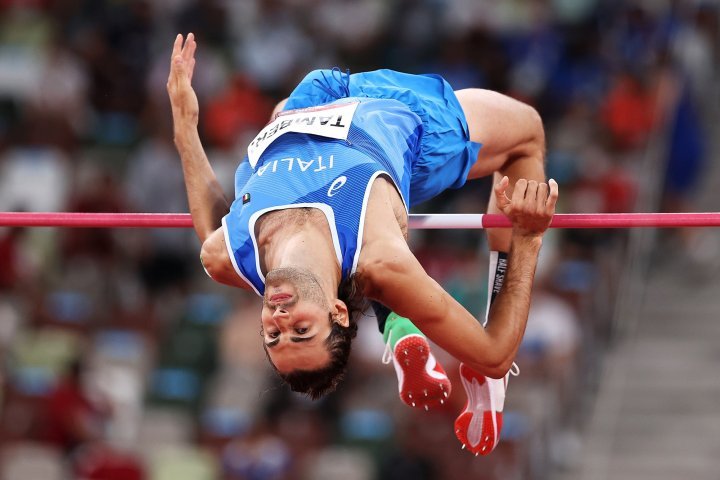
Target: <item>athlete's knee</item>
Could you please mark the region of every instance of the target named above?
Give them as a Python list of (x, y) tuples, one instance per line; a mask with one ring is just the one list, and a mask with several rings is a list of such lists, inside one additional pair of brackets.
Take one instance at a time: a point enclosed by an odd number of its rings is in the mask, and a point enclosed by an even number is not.
[(521, 103), (525, 109), (525, 114), (529, 127), (529, 131), (532, 132), (532, 141), (535, 147), (543, 151), (544, 154), (545, 144), (545, 135), (543, 121), (541, 116), (535, 108), (525, 103)]
[(537, 110), (530, 105), (517, 101), (515, 107), (518, 129), (524, 133), (518, 136), (516, 144), (509, 150), (505, 165), (499, 170), (502, 171), (514, 163), (522, 163), (519, 168), (530, 173), (544, 170), (546, 145), (544, 127), (542, 118)]

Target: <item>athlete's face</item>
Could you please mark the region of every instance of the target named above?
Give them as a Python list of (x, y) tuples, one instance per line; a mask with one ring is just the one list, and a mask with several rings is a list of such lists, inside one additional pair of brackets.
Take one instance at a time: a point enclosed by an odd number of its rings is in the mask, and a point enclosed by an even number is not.
[(270, 271), (266, 278), (266, 285), (261, 316), (263, 341), (271, 361), (280, 373), (289, 373), (295, 370), (315, 370), (323, 368), (328, 364), (330, 357), (325, 341), (331, 330), (330, 309), (321, 287), (314, 276), (308, 272), (292, 268), (283, 268)]

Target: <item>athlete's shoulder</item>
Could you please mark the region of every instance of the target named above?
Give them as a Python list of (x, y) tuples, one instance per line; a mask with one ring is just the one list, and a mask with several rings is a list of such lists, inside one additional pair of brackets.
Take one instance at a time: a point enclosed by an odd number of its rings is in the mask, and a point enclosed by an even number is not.
[(240, 276), (234, 266), (230, 252), (226, 240), (224, 227), (220, 227), (203, 242), (200, 256), (200, 260), (205, 271), (210, 278), (219, 283), (237, 287), (248, 290), (253, 289), (246, 279)]

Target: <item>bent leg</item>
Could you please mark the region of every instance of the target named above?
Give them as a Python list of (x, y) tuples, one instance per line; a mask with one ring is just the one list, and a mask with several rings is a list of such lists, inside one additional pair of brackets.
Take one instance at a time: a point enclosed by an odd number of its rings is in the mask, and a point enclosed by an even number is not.
[[(533, 108), (499, 93), (480, 89), (469, 89), (456, 92), (468, 123), (470, 140), (483, 144), (478, 156), (468, 175), (468, 180), (493, 175), (494, 184), (503, 176), (508, 176), (511, 188), (521, 178), (540, 183), (545, 181), (544, 168), (545, 141), (541, 118)], [(502, 426), (504, 400), (509, 374), (498, 380), (485, 377), (461, 363), (460, 370), (461, 380), (468, 399), (465, 408), (455, 421), (455, 432), (463, 447), (476, 455), (487, 455), (495, 448), (499, 440)], [(489, 245), (496, 262), (501, 254), (510, 250), (511, 229), (491, 229), (487, 231)], [(488, 290), (488, 311), (496, 290), (502, 286), (504, 270), (491, 262)], [(495, 196), (491, 195), (487, 211), (491, 213), (501, 213), (496, 204)]]
[[(494, 91), (478, 89), (466, 89), (455, 92), (464, 112), (469, 128), (470, 140), (483, 144), (476, 161), (469, 172), (468, 179), (480, 178), (493, 174), (495, 183), (503, 176), (508, 176), (510, 187), (514, 186), (516, 181), (521, 178), (531, 181), (545, 182), (544, 164), (545, 142), (542, 121), (538, 113), (530, 106)], [(487, 231), (490, 250), (508, 252), (510, 244), (510, 229), (492, 229)], [(491, 195), (487, 213), (501, 213), (495, 204), (495, 197)], [(512, 191), (508, 190), (508, 195), (512, 196)]]
[(372, 302), (387, 347), (383, 360), (384, 364), (392, 362), (398, 378), (398, 389), (401, 400), (409, 406), (428, 410), (443, 404), (451, 392), (451, 384), (444, 369), (431, 352), (430, 346), (425, 336), (409, 319), (401, 317), (378, 303)]

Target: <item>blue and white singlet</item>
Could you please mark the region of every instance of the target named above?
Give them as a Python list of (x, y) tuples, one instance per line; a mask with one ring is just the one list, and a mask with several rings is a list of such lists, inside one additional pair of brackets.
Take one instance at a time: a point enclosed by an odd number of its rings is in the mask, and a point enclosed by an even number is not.
[(423, 123), (404, 103), (391, 99), (351, 98), (341, 99), (321, 107), (285, 112), (266, 127), (251, 144), (250, 153), (238, 168), (235, 180), (235, 200), (223, 221), (225, 238), (235, 271), (260, 295), (264, 294), (265, 278), (261, 270), (255, 231), (256, 222), (261, 215), (275, 210), (308, 207), (316, 208), (324, 213), (329, 225), (338, 262), (341, 266), (343, 279), (355, 272), (359, 259), (365, 213), (372, 183), (379, 175), (386, 174), (394, 183), (408, 209), (412, 169), (420, 153)]

